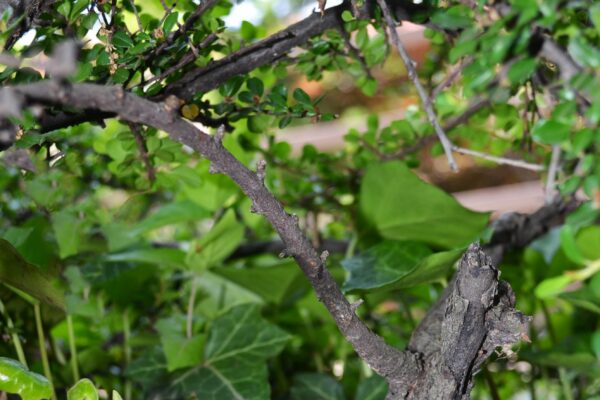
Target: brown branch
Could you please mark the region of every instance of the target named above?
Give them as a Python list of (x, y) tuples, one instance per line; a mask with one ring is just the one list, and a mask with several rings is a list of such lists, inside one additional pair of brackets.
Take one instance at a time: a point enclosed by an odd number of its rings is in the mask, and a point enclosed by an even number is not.
[(140, 126), (138, 124), (130, 123), (128, 124), (135, 139), (141, 158), (146, 170), (148, 178), (151, 184), (155, 181), (156, 177), (156, 173), (153, 165), (149, 157), (147, 147), (141, 132)]
[(355, 309), (347, 300), (326, 267), (325, 263), (299, 228), (296, 217), (287, 213), (281, 204), (268, 190), (258, 175), (241, 164), (222, 144), (218, 136), (213, 137), (178, 117), (175, 99), (169, 98), (163, 103), (155, 103), (126, 92), (120, 87), (85, 84), (62, 85), (52, 81), (42, 81), (35, 83), (12, 87), (15, 93), (25, 98), (28, 103), (58, 104), (63, 106), (91, 108), (113, 113), (132, 123), (148, 125), (167, 132), (173, 139), (195, 150), (210, 160), (213, 171), (222, 173), (230, 177), (252, 201), (252, 210), (267, 218), (284, 243), (286, 254), (293, 257), (310, 282), (321, 302), (326, 306), (345, 338), (351, 343), (358, 354), (374, 371), (394, 382), (403, 382), (406, 386), (411, 378), (411, 372), (419, 369), (416, 355), (400, 351), (388, 345), (365, 325), (355, 313)]

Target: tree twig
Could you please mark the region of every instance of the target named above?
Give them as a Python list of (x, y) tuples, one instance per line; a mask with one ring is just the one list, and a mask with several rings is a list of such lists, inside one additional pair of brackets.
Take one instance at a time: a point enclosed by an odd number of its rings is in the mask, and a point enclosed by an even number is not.
[(429, 121), (433, 127), (435, 132), (443, 147), (451, 170), (458, 171), (458, 167), (452, 153), (452, 144), (448, 138), (440, 125), (431, 100), (419, 80), (414, 61), (413, 61), (401, 42), (396, 29), (396, 25), (388, 7), (384, 0), (377, 0), (389, 29), (392, 41), (399, 53), (406, 67), (409, 78), (413, 83), (421, 100)]
[(559, 145), (553, 145), (552, 148), (551, 159), (549, 167), (545, 190), (545, 202), (548, 204), (552, 202), (555, 196), (556, 176), (558, 172), (560, 160), (561, 150)]
[(495, 156), (489, 154), (476, 151), (456, 146), (453, 145), (452, 150), (453, 151), (461, 154), (468, 155), (480, 158), (497, 163), (497, 164), (510, 165), (516, 167), (530, 170), (535, 171), (542, 171), (545, 169), (543, 165), (530, 163), (522, 160), (518, 160)]

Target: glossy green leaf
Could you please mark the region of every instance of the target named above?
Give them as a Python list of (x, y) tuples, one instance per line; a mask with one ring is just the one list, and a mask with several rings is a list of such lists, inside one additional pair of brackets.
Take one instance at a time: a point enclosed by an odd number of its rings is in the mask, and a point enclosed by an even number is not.
[(348, 278), (343, 287), (344, 291), (350, 291), (360, 289), (377, 289), (397, 281), (412, 272), (420, 261), (431, 254), (431, 250), (425, 245), (421, 243), (413, 242), (385, 241), (372, 247), (360, 254), (349, 259), (342, 261), (342, 265), (349, 273)]
[(236, 219), (235, 212), (230, 209), (225, 214), (210, 231), (192, 244), (186, 260), (187, 264), (194, 270), (199, 271), (218, 265), (229, 255), (233, 252), (242, 241), (244, 236), (244, 225)]
[(382, 377), (375, 374), (370, 377), (360, 382), (357, 388), (355, 400), (385, 400), (386, 396), (388, 392), (388, 384), (386, 380)]
[(385, 239), (421, 241), (445, 248), (454, 248), (464, 246), (477, 238), (487, 224), (489, 214), (475, 212), (463, 207), (452, 197), (435, 187), (422, 181), (403, 163), (395, 161), (384, 163), (372, 164), (367, 169), (360, 189), (360, 208), (363, 214)]
[(258, 306), (253, 304), (244, 304), (233, 308), (213, 322), (205, 347), (204, 360), (202, 364), (175, 377), (172, 381), (169, 390), (174, 397), (181, 398), (194, 395), (198, 398), (207, 400), (234, 399), (262, 400), (270, 397), (265, 360), (279, 353), (290, 337), (287, 333), (263, 319), (260, 315)]
[(311, 105), (311, 99), (309, 95), (303, 90), (300, 88), (296, 88), (293, 93), (293, 95), (294, 99), (300, 103), (307, 105)]
[(49, 381), (43, 376), (30, 371), (23, 365), (17, 361), (4, 357), (0, 357), (0, 391), (13, 394), (18, 394), (24, 400), (38, 400), (51, 398), (52, 394), (52, 387)]
[(99, 400), (97, 389), (89, 379), (85, 378), (78, 381), (73, 387), (68, 390), (67, 395), (67, 400)]
[(134, 45), (134, 43), (132, 39), (123, 31), (121, 30), (117, 30), (112, 37), (112, 44), (117, 47), (126, 48), (135, 46)]
[(564, 291), (567, 286), (573, 281), (571, 277), (565, 275), (561, 275), (556, 277), (548, 278), (539, 283), (535, 289), (535, 296), (541, 299), (545, 299), (555, 297)]
[(164, 23), (163, 24), (163, 30), (165, 34), (169, 34), (177, 22), (179, 16), (178, 12), (172, 12), (168, 14), (168, 15), (165, 19)]
[(339, 382), (327, 375), (314, 373), (307, 373), (303, 374), (297, 374), (294, 378), (294, 383), (291, 389), (291, 396), (292, 400), (303, 400), (307, 399), (316, 400), (344, 400), (345, 398), (342, 388)]
[(251, 23), (247, 21), (242, 21), (240, 28), (240, 34), (243, 39), (247, 41), (251, 41), (252, 40), (256, 37), (257, 31), (256, 27)]
[(527, 58), (522, 60), (517, 61), (511, 65), (507, 73), (510, 80), (514, 83), (521, 83), (528, 79), (531, 74), (535, 71), (537, 64), (537, 59)]
[(570, 128), (569, 126), (563, 123), (552, 120), (541, 120), (532, 128), (532, 135), (535, 140), (540, 143), (547, 144), (558, 144), (567, 139), (569, 134)]
[(38, 268), (26, 262), (16, 249), (6, 240), (0, 238), (0, 282), (10, 285), (20, 290), (45, 303), (59, 308), (64, 309), (64, 294), (52, 282), (50, 277), (45, 274)]

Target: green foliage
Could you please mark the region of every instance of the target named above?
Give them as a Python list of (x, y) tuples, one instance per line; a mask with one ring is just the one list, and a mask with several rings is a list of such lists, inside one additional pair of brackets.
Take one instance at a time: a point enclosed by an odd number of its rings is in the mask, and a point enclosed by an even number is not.
[[(42, 107), (51, 121), (79, 111), (44, 102), (9, 118), (24, 131), (13, 147), (27, 155), (31, 169), (10, 161), (9, 151), (0, 154), (0, 332), (10, 340), (0, 342), (0, 354), (29, 361), (32, 371), (10, 359), (0, 358), (0, 390), (29, 399), (50, 398), (50, 382), (36, 373), (44, 370), (32, 303), (40, 302), (54, 389), (72, 399), (96, 399), (101, 391), (114, 389), (112, 398), (136, 398), (265, 399), (270, 398), (383, 400), (388, 385), (356, 356), (292, 259), (279, 260), (277, 235), (230, 178), (212, 171), (208, 162), (153, 127), (133, 127), (116, 119), (94, 116), (84, 123), (43, 132)], [(223, 146), (252, 170), (260, 159), (267, 162), (265, 183), (316, 245), (343, 242), (346, 252), (332, 252), (326, 266), (351, 300), (365, 300), (356, 313), (389, 343), (402, 349), (425, 312), (437, 301), (466, 245), (475, 240), (486, 241), (489, 215), (464, 208), (451, 196), (418, 176), (426, 169), (446, 164), (431, 127), (402, 64), (389, 44), (379, 10), (365, 19), (345, 8), (335, 28), (313, 36), (279, 35), (266, 46), (259, 42), (288, 21), (275, 10), (265, 10), (263, 21), (242, 21), (233, 1), (224, 0), (209, 8), (180, 35), (175, 35), (199, 6), (193, 1), (168, 2), (168, 12), (158, 0), (102, 2), (56, 0), (38, 19), (28, 38), (5, 52), (24, 61), (20, 66), (0, 66), (2, 87), (53, 78), (35, 58), (47, 59), (67, 37), (81, 43), (74, 74), (59, 80), (113, 85), (152, 101), (162, 101), (176, 85), (189, 86), (191, 77), (217, 70), (228, 78), (184, 99), (175, 113), (214, 132), (223, 123)], [(443, 128), (455, 145), (497, 157), (519, 158), (546, 168), (538, 177), (547, 180), (553, 151), (560, 156), (555, 182), (561, 196), (585, 195), (584, 203), (561, 224), (524, 248), (514, 250), (501, 264), (502, 277), (514, 288), (518, 309), (535, 317), (530, 342), (519, 346), (518, 361), (492, 356), (491, 374), (503, 399), (533, 389), (541, 399), (574, 390), (573, 398), (597, 399), (600, 300), (600, 129), (600, 6), (593, 1), (513, 1), (507, 2), (426, 2), (400, 18), (428, 24), (424, 34), (432, 48), (416, 66)], [(279, 135), (285, 128), (330, 121), (340, 117), (351, 127), (338, 149), (323, 152), (315, 143), (299, 147), (292, 136)], [(570, 75), (539, 48), (548, 37), (578, 65)], [(292, 37), (295, 51), (277, 54), (272, 63), (249, 70), (245, 67)], [(21, 25), (6, 12), (0, 19), (0, 46), (4, 47)], [(487, 384), (478, 376), (472, 398), (489, 398)], [(396, 109), (402, 104), (402, 117), (384, 124), (378, 114)], [(233, 75), (220, 61), (243, 59)], [(493, 165), (489, 160), (472, 161), (482, 170)], [(312, 30), (329, 20), (314, 16)], [(493, 9), (497, 4), (507, 5), (502, 14)], [(231, 29), (231, 15), (240, 25)]]

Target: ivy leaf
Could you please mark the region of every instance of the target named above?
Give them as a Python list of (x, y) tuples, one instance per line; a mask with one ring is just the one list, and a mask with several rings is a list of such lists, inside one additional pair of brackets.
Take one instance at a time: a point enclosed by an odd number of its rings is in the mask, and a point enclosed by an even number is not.
[(117, 47), (126, 48), (135, 46), (133, 41), (125, 32), (121, 31), (116, 31), (112, 38), (112, 44)]
[(420, 241), (444, 248), (458, 248), (470, 243), (481, 233), (487, 224), (489, 214), (475, 212), (461, 206), (454, 198), (435, 187), (422, 181), (403, 163), (395, 161), (392, 162), (372, 164), (367, 169), (360, 189), (360, 208), (363, 214), (379, 233), (385, 239)]
[(344, 400), (345, 398), (340, 383), (333, 378), (325, 374), (309, 373), (297, 374), (294, 379), (294, 383), (291, 389), (291, 396), (292, 400), (302, 400), (306, 399), (317, 400)]
[(172, 334), (161, 337), (161, 342), (167, 361), (167, 368), (169, 372), (182, 368), (194, 366), (199, 364), (201, 360), (206, 338), (204, 335), (199, 335), (191, 338), (187, 338), (180, 335), (174, 335)]
[(243, 304), (233, 308), (213, 322), (205, 348), (203, 364), (175, 376), (169, 389), (169, 393), (176, 398), (186, 398), (193, 395), (201, 399), (235, 399), (260, 400), (269, 398), (270, 391), (265, 360), (278, 354), (290, 337), (287, 333), (263, 319), (260, 315), (258, 306), (254, 304)]
[(38, 400), (50, 398), (52, 395), (52, 387), (49, 381), (43, 376), (29, 370), (23, 365), (17, 361), (4, 357), (0, 357), (0, 391), (13, 394), (17, 394), (24, 400)]
[(92, 382), (89, 379), (85, 378), (78, 381), (72, 388), (68, 390), (67, 395), (67, 400), (98, 400), (98, 393), (96, 388)]
[(379, 375), (374, 375), (360, 382), (357, 388), (356, 395), (356, 400), (385, 400), (386, 396), (388, 392), (388, 384), (386, 380)]
[(21, 290), (39, 300), (45, 303), (64, 309), (64, 297), (62, 292), (53, 285), (49, 277), (44, 274), (41, 270), (33, 265), (28, 263), (10, 243), (4, 239), (0, 239), (0, 281)]
[(370, 248), (358, 256), (342, 261), (342, 266), (349, 272), (349, 276), (343, 287), (345, 291), (365, 290), (374, 291), (395, 289), (415, 286), (419, 284), (433, 282), (447, 275), (449, 269), (460, 256), (465, 249), (458, 249), (432, 254), (430, 249), (422, 243), (411, 242), (385, 241)]

